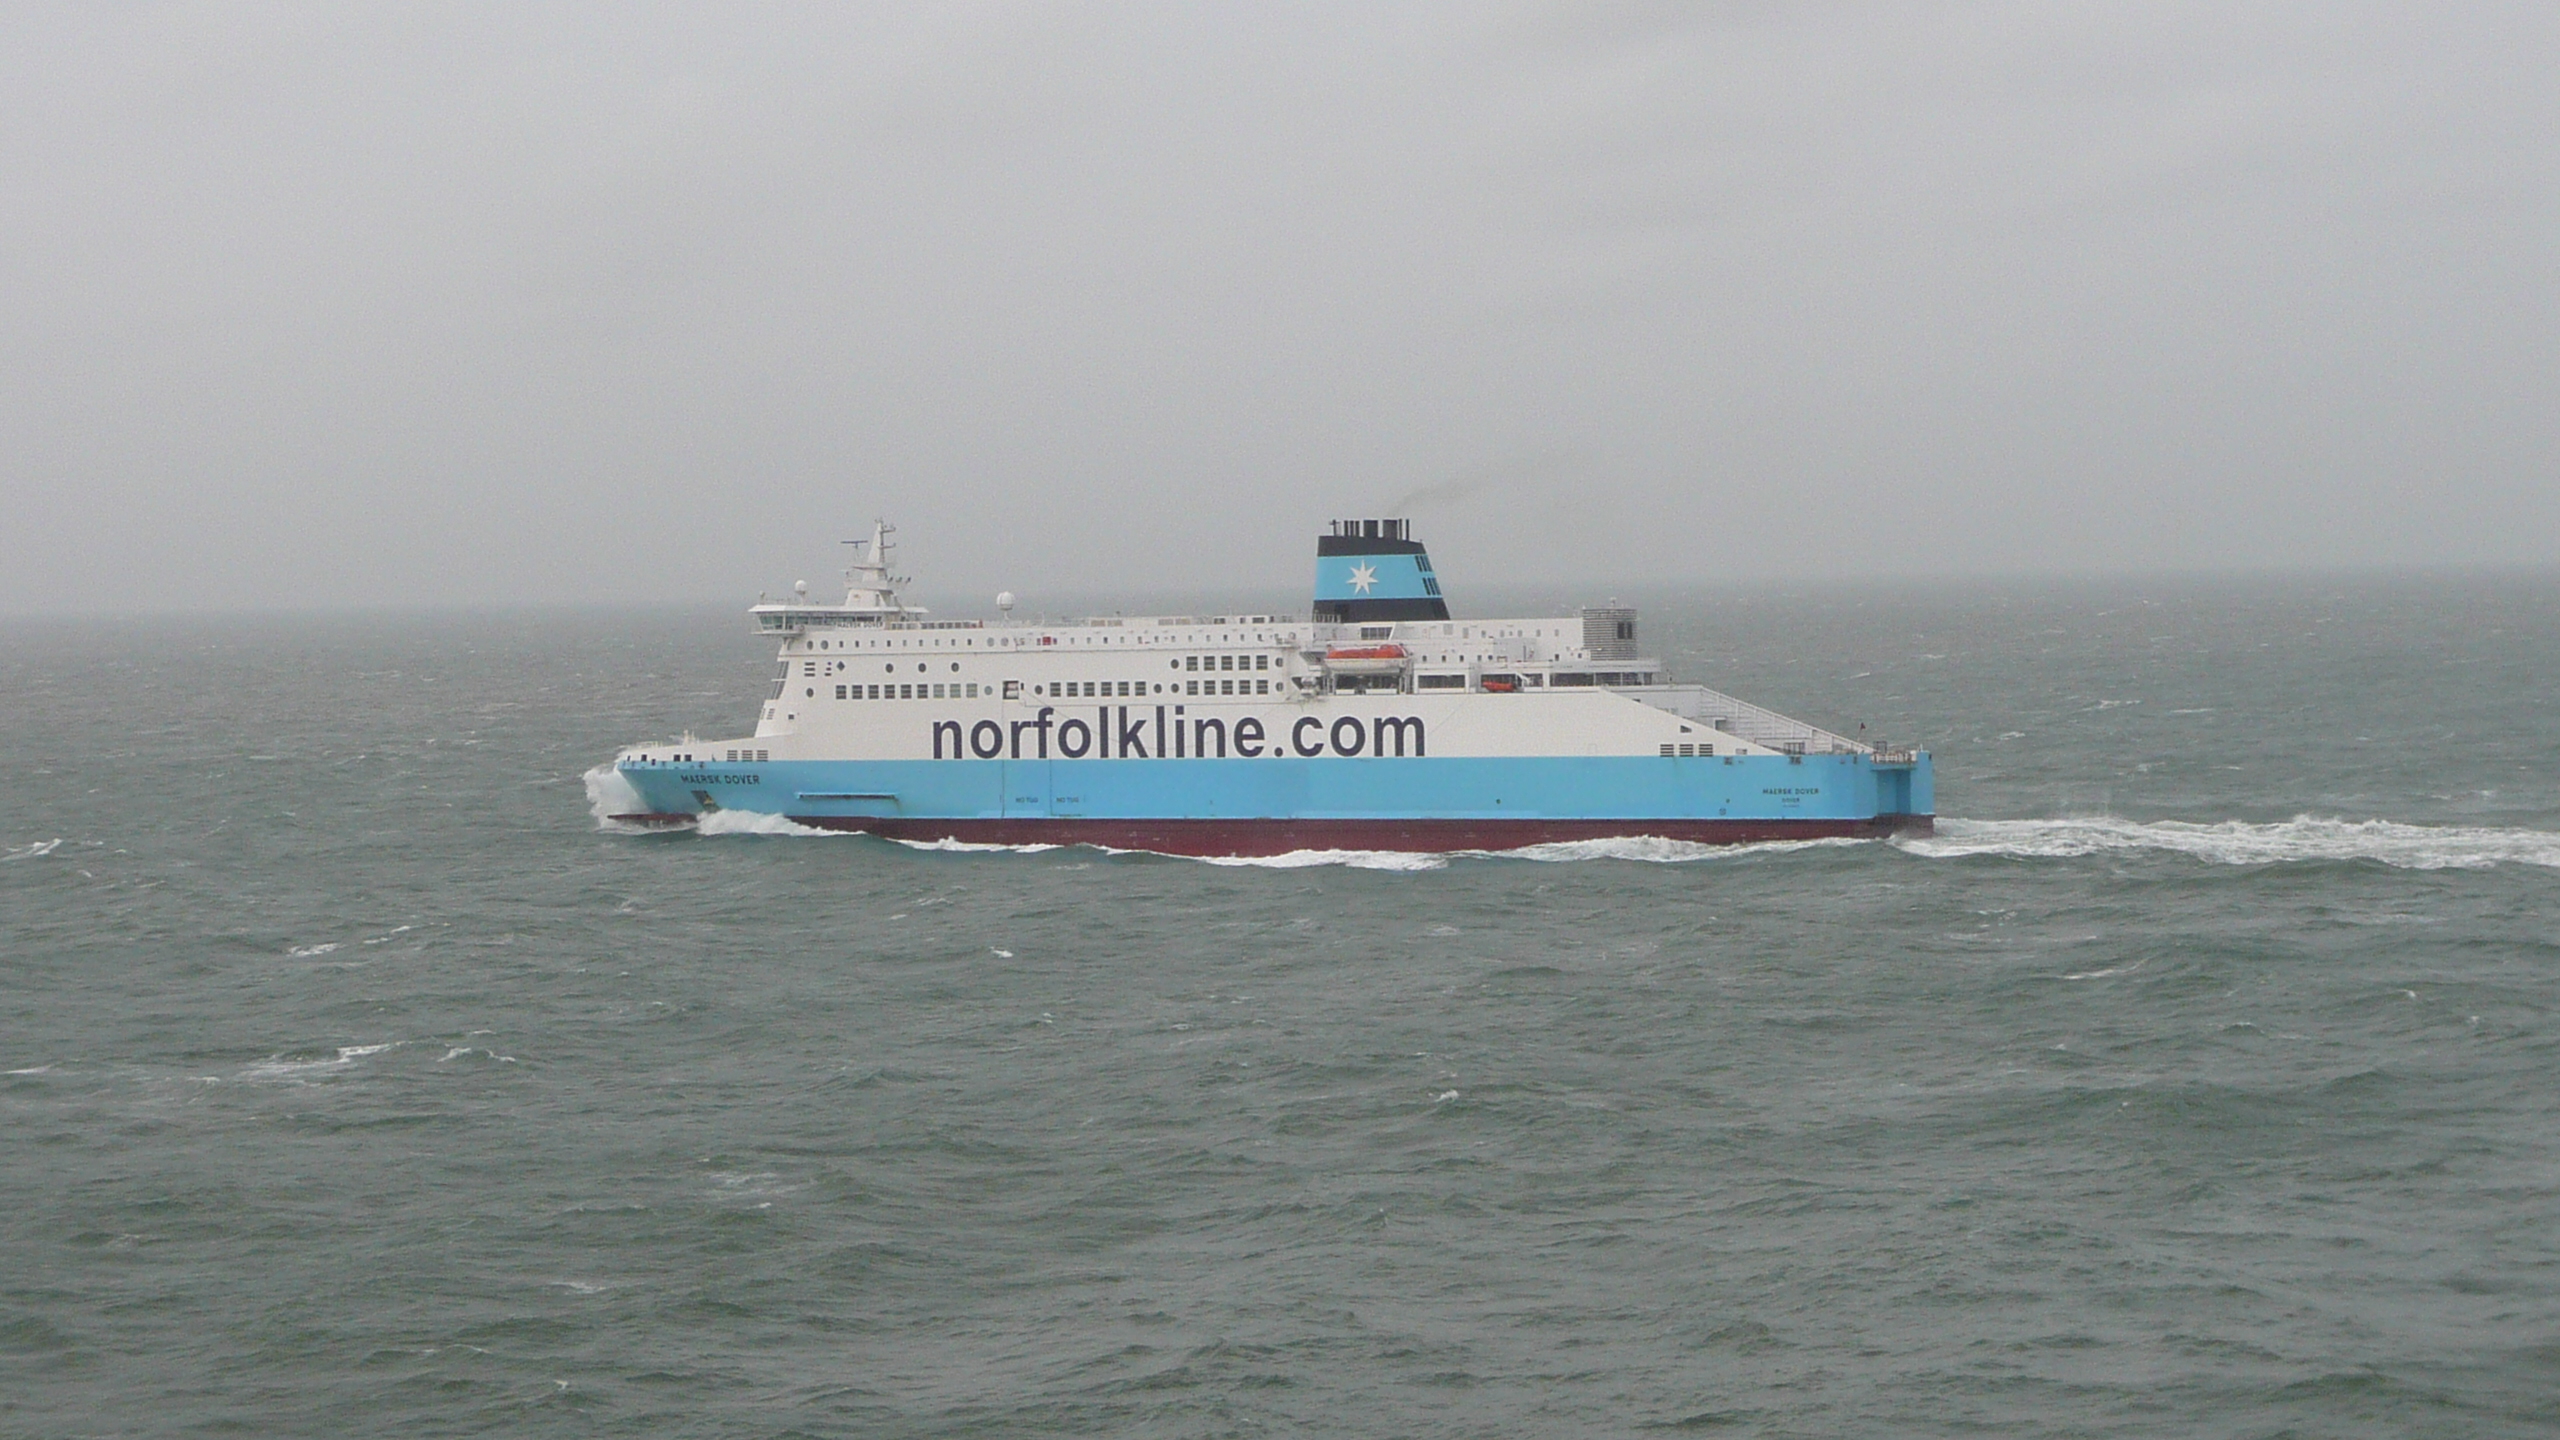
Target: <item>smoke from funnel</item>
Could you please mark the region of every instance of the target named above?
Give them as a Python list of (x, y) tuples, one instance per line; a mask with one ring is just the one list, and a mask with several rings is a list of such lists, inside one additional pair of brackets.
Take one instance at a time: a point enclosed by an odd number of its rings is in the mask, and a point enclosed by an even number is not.
[(1574, 455), (1566, 451), (1548, 451), (1513, 457), (1463, 471), (1449, 479), (1417, 488), (1388, 503), (1380, 513), (1396, 515), (1424, 505), (1444, 504), (1471, 499), (1485, 492), (1530, 485), (1536, 482), (1561, 479)]

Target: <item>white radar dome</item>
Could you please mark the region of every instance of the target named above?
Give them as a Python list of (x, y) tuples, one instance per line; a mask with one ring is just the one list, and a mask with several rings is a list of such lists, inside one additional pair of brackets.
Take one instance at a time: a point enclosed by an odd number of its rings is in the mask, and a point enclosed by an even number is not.
[(804, 580), (795, 581), (794, 588), (795, 593), (799, 595), (805, 596), (808, 590), (808, 583)]
[(1016, 602), (1013, 593), (1009, 591), (1002, 591), (996, 598), (996, 602), (1000, 610), (1008, 612), (1013, 608)]

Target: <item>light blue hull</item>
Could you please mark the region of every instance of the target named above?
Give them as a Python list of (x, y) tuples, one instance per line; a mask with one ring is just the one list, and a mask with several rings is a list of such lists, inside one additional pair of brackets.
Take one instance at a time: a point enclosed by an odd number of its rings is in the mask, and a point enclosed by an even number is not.
[(1924, 827), (1935, 806), (1929, 757), (1887, 766), (1853, 754), (1748, 757), (1336, 758), (865, 761), (831, 760), (690, 764), (624, 762), (619, 770), (643, 798), (642, 819), (673, 822), (712, 808), (786, 815), (803, 823), (920, 838), (1080, 840), (1200, 853), (1263, 853), (1308, 845), (1377, 843), (1375, 848), (1470, 848), (1599, 835), (1654, 835), (1712, 840), (1865, 833)]

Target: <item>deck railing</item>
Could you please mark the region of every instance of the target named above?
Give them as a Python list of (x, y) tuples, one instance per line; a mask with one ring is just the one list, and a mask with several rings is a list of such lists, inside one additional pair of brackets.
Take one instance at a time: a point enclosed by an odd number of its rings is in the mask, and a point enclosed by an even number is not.
[(1870, 754), (1874, 747), (1702, 686), (1682, 684), (1624, 688), (1619, 692), (1763, 747), (1791, 754)]

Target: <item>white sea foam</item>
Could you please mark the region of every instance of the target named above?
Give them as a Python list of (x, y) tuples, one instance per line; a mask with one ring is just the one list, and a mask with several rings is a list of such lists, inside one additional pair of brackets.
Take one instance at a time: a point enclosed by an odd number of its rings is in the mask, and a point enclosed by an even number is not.
[(1532, 860), (1551, 863), (1609, 859), (1657, 863), (1684, 863), (1807, 850), (1865, 846), (1874, 842), (1856, 837), (1833, 837), (1805, 840), (1715, 844), (1642, 836), (1625, 836), (1533, 845), (1505, 851), (1464, 853), (1469, 855)]
[(1801, 850), (1870, 845), (1872, 841), (1847, 837), (1740, 844), (1711, 844), (1645, 836), (1626, 836), (1539, 844), (1498, 851), (1415, 852), (1362, 850), (1302, 850), (1274, 856), (1242, 857), (1202, 857), (1207, 863), (1224, 866), (1290, 869), (1327, 865), (1399, 871), (1425, 871), (1446, 868), (1452, 861), (1498, 859), (1558, 863), (1616, 860), (1663, 864), (1681, 864)]
[(2283, 823), (2138, 821), (2109, 817), (1991, 821), (1940, 818), (1934, 835), (1900, 837), (1890, 842), (1907, 854), (1929, 858), (1996, 856), (2016, 858), (2072, 858), (2104, 853), (2166, 851), (2220, 864), (2249, 865), (2309, 861), (2367, 860), (2410, 869), (2483, 869), (2506, 863), (2560, 868), (2560, 832), (2505, 828), (2424, 826), (2381, 820), (2353, 821), (2304, 815)]
[(1309, 849), (1268, 856), (1212, 856), (1176, 858), (1196, 858), (1213, 865), (1229, 867), (1288, 869), (1335, 865), (1353, 868), (1399, 871), (1418, 871), (1445, 868), (1450, 858), (1443, 854), (1414, 852), (1358, 850), (1317, 850)]
[(329, 954), (341, 948), (341, 942), (328, 942), (317, 944), (290, 948), (287, 953), (290, 958), (307, 958)]
[(1024, 844), (1003, 844), (961, 841), (954, 838), (947, 837), (929, 841), (898, 839), (893, 842), (914, 850), (965, 853), (986, 853), (1005, 852), (1027, 854), (1034, 854), (1064, 848), (1060, 845), (1046, 843)]
[(250, 1065), (243, 1070), (241, 1078), (248, 1080), (291, 1081), (295, 1082), (348, 1069), (359, 1059), (394, 1049), (400, 1041), (372, 1045), (338, 1047), (333, 1058), (322, 1059), (291, 1059), (276, 1057)]
[(636, 830), (640, 828), (612, 818), (618, 815), (639, 813), (645, 810), (645, 804), (634, 786), (611, 765), (602, 765), (586, 771), (582, 777), (592, 812), (600, 829), (617, 831)]
[(53, 854), (63, 842), (59, 837), (18, 847), (0, 855), (0, 861), (32, 859)]
[(723, 809), (704, 813), (697, 821), (698, 834), (706, 836), (743, 835), (786, 836), (831, 836), (845, 833), (800, 824), (783, 815), (773, 813)]

